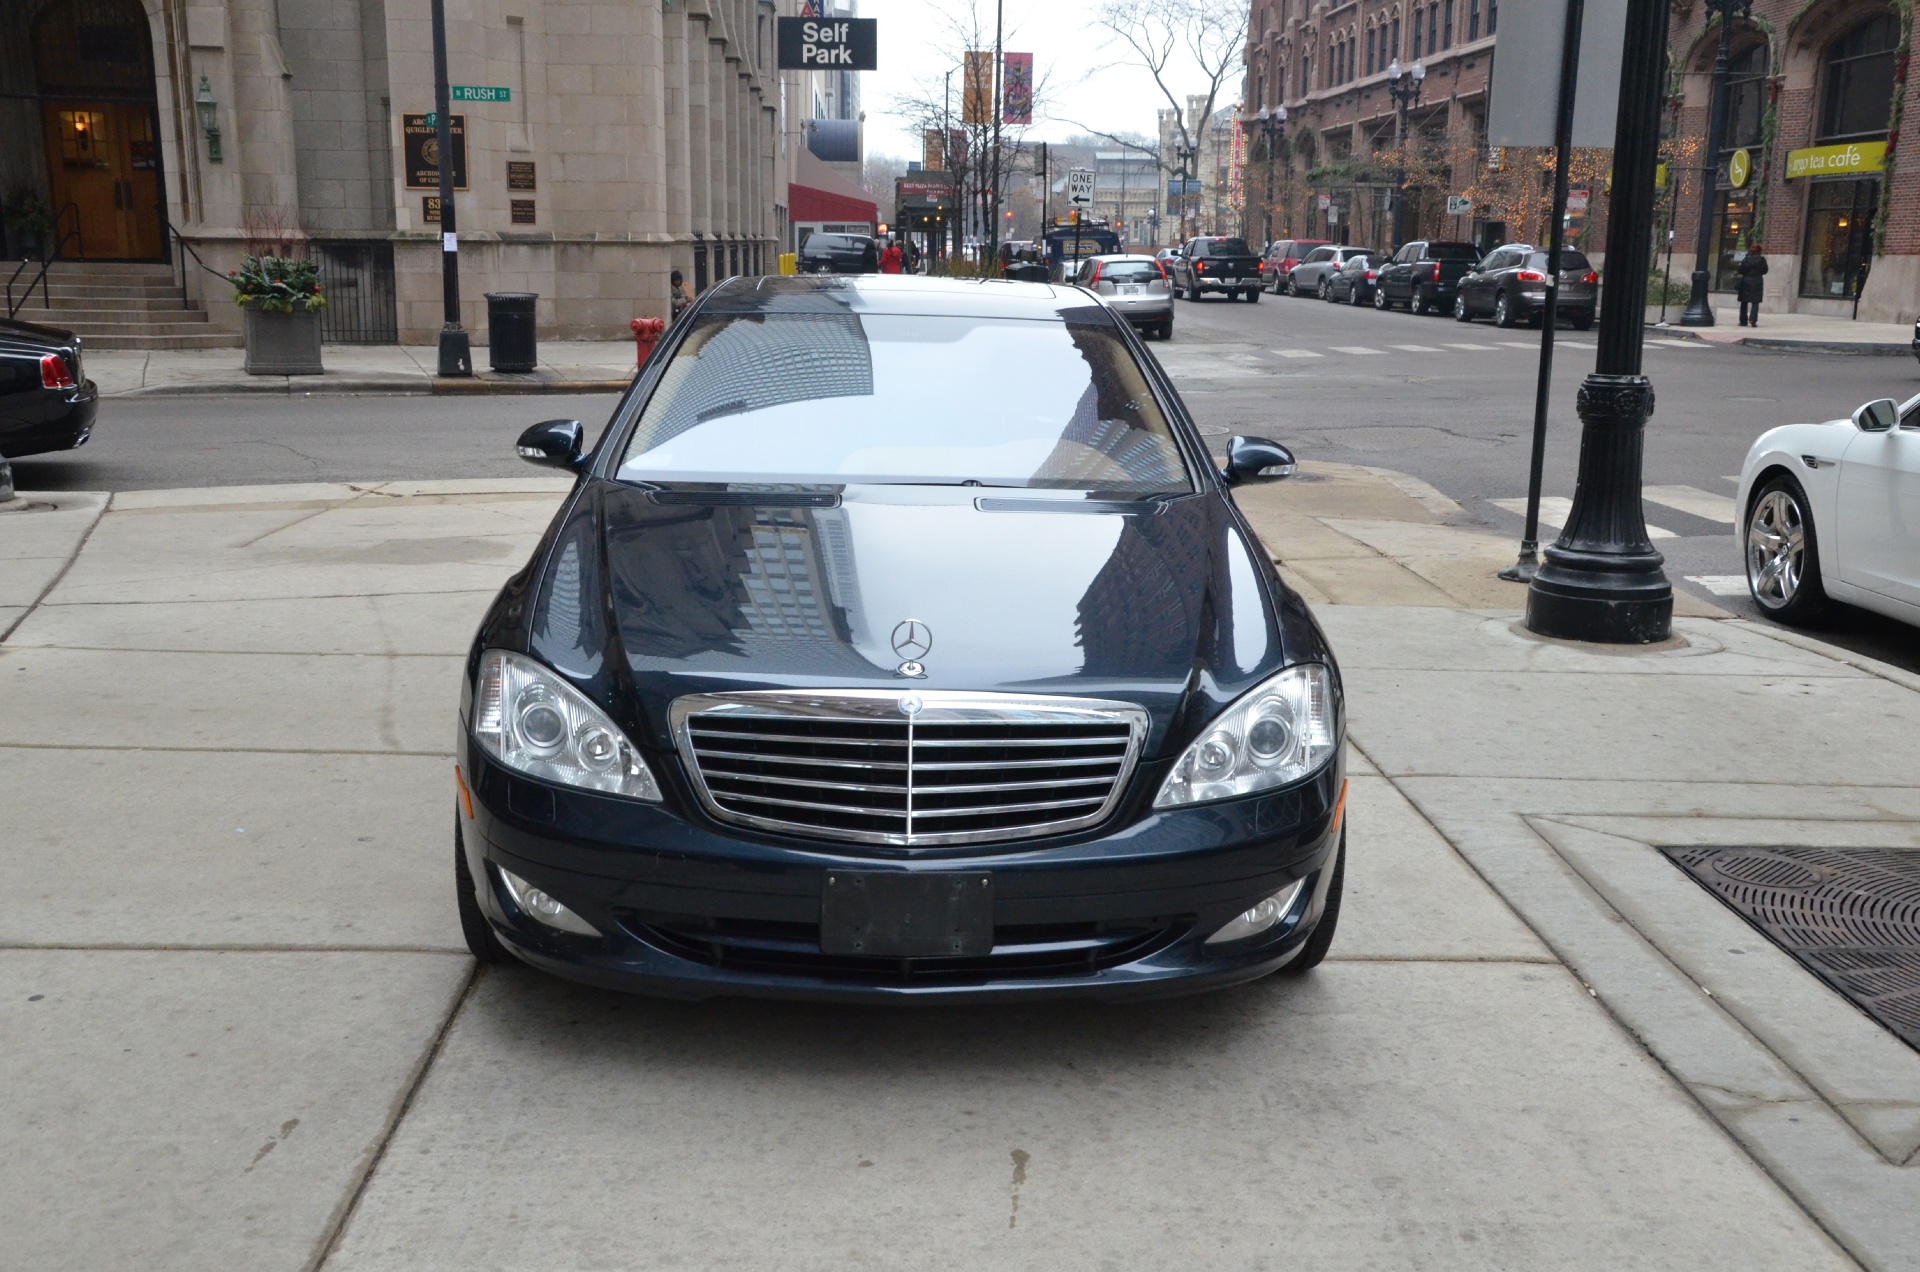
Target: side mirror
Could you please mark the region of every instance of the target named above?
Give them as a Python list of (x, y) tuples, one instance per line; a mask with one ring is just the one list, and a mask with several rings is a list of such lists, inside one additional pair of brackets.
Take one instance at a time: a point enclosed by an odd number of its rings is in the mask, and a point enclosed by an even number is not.
[(522, 459), (538, 465), (577, 470), (582, 463), (583, 427), (579, 420), (557, 419), (535, 424), (521, 434), (516, 444), (517, 452)]
[(1297, 460), (1288, 448), (1267, 439), (1237, 436), (1229, 440), (1227, 462), (1224, 472), (1229, 485), (1236, 485), (1261, 477), (1278, 479), (1293, 476), (1297, 470)]
[(1899, 413), (1897, 404), (1891, 399), (1884, 398), (1865, 403), (1853, 413), (1852, 419), (1858, 428), (1867, 432), (1889, 431), (1897, 425)]

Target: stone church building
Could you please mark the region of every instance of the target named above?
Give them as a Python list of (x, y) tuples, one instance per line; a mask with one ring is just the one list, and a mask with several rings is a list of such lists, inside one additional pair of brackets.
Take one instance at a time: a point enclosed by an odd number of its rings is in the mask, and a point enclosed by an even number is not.
[[(0, 0), (0, 212), (6, 216), (6, 281), (23, 251), (58, 242), (63, 296), (93, 295), (102, 308), (67, 322), (96, 344), (233, 344), (240, 317), (221, 276), (249, 252), (289, 251), (316, 259), (332, 301), (323, 318), (328, 340), (432, 343), (442, 320), (429, 0)], [(768, 0), (447, 0), (448, 42), (454, 106), (463, 325), (485, 342), (485, 291), (536, 291), (542, 337), (625, 337), (630, 318), (667, 315), (669, 271), (679, 268), (697, 288), (732, 274), (772, 270), (785, 235), (791, 157), (806, 124), (783, 108), (799, 77), (774, 70), (776, 5)], [(35, 231), (33, 207), (54, 226)]]

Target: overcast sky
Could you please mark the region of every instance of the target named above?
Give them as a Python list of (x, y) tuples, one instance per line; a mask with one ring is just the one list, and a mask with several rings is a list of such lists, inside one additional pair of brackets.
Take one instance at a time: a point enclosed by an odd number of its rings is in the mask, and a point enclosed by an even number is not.
[[(1146, 71), (1114, 63), (1123, 57), (1116, 46), (1103, 46), (1092, 20), (1093, 0), (1068, 4), (1018, 0), (1004, 0), (1005, 51), (1033, 53), (1036, 79), (1054, 99), (1046, 119), (1037, 112), (1031, 140), (1063, 140), (1089, 126), (1109, 132), (1135, 132), (1151, 136), (1157, 130), (1156, 112), (1165, 103)], [(916, 80), (937, 78), (953, 68), (954, 111), (959, 112), (960, 75), (957, 67), (950, 67), (927, 35), (940, 29), (942, 6), (923, 0), (858, 0), (859, 15), (878, 20), (878, 71), (862, 73), (862, 107), (867, 114), (866, 145), (870, 152), (918, 159), (921, 141), (891, 109), (895, 95), (913, 90)], [(1176, 92), (1204, 91), (1205, 84), (1194, 71), (1189, 81), (1175, 84)], [(992, 0), (983, 0), (991, 47)], [(1220, 99), (1224, 105), (1238, 85), (1237, 77)]]

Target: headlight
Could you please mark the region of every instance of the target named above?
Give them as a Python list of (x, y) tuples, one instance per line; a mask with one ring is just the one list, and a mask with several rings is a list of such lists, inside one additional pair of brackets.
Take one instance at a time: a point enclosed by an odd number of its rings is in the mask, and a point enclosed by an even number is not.
[(1241, 796), (1298, 781), (1321, 766), (1332, 754), (1341, 733), (1330, 670), (1322, 664), (1303, 664), (1285, 670), (1249, 692), (1209, 724), (1204, 733), (1183, 752), (1153, 802), (1158, 809)]
[(553, 782), (657, 802), (663, 797), (643, 758), (604, 713), (559, 676), (525, 656), (493, 649), (482, 657), (474, 698), (472, 727), (475, 738), (496, 759), (509, 768)]

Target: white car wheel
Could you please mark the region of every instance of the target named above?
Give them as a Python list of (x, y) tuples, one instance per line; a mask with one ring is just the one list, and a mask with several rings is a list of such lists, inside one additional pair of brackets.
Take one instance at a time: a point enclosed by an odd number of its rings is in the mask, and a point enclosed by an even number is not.
[(1746, 528), (1747, 575), (1753, 600), (1771, 617), (1795, 625), (1811, 621), (1825, 608), (1827, 599), (1821, 582), (1814, 525), (1803, 488), (1792, 477), (1783, 475), (1768, 482), (1753, 501)]

